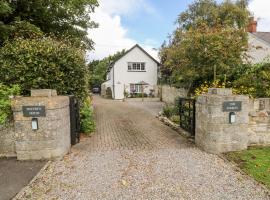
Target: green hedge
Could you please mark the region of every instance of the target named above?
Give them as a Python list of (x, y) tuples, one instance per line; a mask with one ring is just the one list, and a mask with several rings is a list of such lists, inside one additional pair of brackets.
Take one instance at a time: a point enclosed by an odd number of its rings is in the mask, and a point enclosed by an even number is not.
[(90, 135), (91, 133), (95, 131), (95, 127), (94, 115), (93, 110), (91, 106), (90, 100), (86, 100), (80, 110), (81, 126), (81, 132), (87, 134), (85, 135)]
[(87, 82), (87, 71), (84, 57), (85, 53), (69, 44), (65, 42), (56, 41), (51, 38), (31, 39), (23, 39), (19, 38), (12, 42), (6, 43), (4, 47), (0, 48), (0, 83), (7, 85), (11, 85), (16, 84), (20, 86), (23, 95), (28, 95), (31, 89), (56, 89), (60, 95), (73, 94), (82, 100), (86, 98), (88, 85)]
[(0, 84), (0, 125), (2, 125), (6, 123), (11, 116), (12, 115), (11, 106), (10, 96), (18, 95), (20, 91), (20, 89), (18, 85), (16, 85), (9, 87), (2, 84)]

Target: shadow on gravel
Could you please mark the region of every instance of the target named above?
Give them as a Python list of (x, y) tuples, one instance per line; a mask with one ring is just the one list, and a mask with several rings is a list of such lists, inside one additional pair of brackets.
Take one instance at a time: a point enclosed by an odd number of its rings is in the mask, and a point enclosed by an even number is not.
[(45, 164), (47, 162), (43, 161), (30, 161), (24, 162), (18, 161), (15, 159), (4, 159), (0, 158), (0, 200), (8, 200), (15, 196), (22, 188), (26, 186)]

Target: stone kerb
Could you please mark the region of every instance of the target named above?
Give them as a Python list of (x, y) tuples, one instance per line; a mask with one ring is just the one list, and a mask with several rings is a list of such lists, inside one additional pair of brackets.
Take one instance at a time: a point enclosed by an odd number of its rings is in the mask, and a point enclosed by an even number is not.
[[(242, 150), (247, 148), (248, 142), (248, 130), (249, 116), (248, 118), (250, 104), (249, 103), (249, 99), (247, 96), (237, 95), (232, 95), (231, 89), (217, 88), (212, 88), (214, 89), (209, 89), (209, 93), (198, 97), (196, 105), (196, 133), (195, 140), (196, 144), (204, 150), (211, 153), (217, 154), (230, 151)], [(235, 123), (230, 123), (229, 118), (229, 112), (223, 111), (223, 106), (224, 102), (232, 102), (234, 101), (241, 102), (242, 106), (241, 111), (235, 112), (236, 116), (236, 119)]]
[[(69, 97), (65, 96), (56, 96), (56, 91), (44, 90), (37, 90), (30, 92), (35, 96), (25, 97), (17, 97), (12, 100), (12, 107), (14, 116), (15, 138), (15, 146), (18, 160), (31, 160), (54, 159), (60, 158), (66, 154), (70, 149), (70, 124)], [(26, 117), (23, 112), (23, 106), (45, 106), (45, 116), (39, 117)], [(35, 118), (38, 120), (38, 130), (32, 130), (32, 119)]]

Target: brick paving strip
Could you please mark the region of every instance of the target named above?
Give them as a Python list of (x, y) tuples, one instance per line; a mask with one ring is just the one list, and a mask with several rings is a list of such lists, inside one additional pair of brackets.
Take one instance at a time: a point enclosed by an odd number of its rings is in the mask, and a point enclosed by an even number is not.
[(132, 106), (127, 103), (107, 100), (95, 97), (94, 104), (97, 123), (97, 132), (90, 138), (84, 139), (80, 144), (75, 146), (70, 154), (60, 161), (51, 162), (27, 188), (18, 199), (61, 199), (65, 200), (112, 199), (191, 199), (197, 200), (238, 199), (249, 200), (270, 199), (269, 192), (259, 184), (238, 172), (228, 163), (216, 155), (207, 154), (199, 149), (168, 127), (163, 124), (141, 107)]

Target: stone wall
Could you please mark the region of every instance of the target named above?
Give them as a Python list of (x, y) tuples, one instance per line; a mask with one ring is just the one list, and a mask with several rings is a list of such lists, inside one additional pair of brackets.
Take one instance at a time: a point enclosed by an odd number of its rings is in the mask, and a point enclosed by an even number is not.
[(15, 139), (14, 141), (15, 133), (13, 123), (8, 124), (3, 126), (0, 126), (0, 157), (16, 157), (15, 144)]
[(270, 145), (270, 115), (269, 117), (270, 111), (270, 98), (262, 98), (260, 99), (256, 99), (251, 101), (251, 110), (249, 114), (249, 132), (248, 130), (249, 138), (249, 146), (256, 145)]
[[(198, 97), (196, 105), (196, 131), (195, 140), (196, 144), (204, 150), (211, 153), (220, 153), (247, 149), (248, 146), (257, 145), (270, 145), (270, 99), (265, 98), (252, 100), (248, 96), (238, 95), (233, 95), (231, 89), (215, 88), (209, 90), (208, 94), (202, 95)], [(230, 112), (224, 111), (224, 102), (241, 102), (241, 109), (232, 112), (236, 114), (235, 123), (230, 123), (229, 118)]]
[(183, 98), (187, 97), (187, 91), (183, 88), (177, 88), (166, 85), (162, 85), (161, 88), (161, 101), (165, 102), (167, 104), (175, 104), (175, 100), (180, 97), (184, 97)]
[[(196, 105), (196, 131), (195, 140), (196, 144), (204, 150), (211, 153), (221, 153), (231, 151), (243, 150), (247, 148), (248, 144), (248, 134), (247, 134), (249, 119), (248, 115), (250, 106), (249, 101), (249, 97), (245, 96), (237, 95), (232, 95), (232, 89), (214, 89), (209, 91), (209, 93), (198, 97)], [(240, 112), (236, 112), (236, 122), (232, 124), (229, 121), (229, 112), (223, 112), (223, 101), (242, 101), (242, 108)]]
[[(70, 124), (69, 101), (69, 97), (65, 96), (54, 96), (57, 94), (46, 90), (42, 91), (33, 91), (31, 97), (17, 97), (13, 99), (12, 103), (12, 107), (14, 115), (15, 133), (15, 144), (17, 156), (17, 160), (31, 160), (54, 159), (60, 158), (64, 156), (69, 150), (71, 145), (70, 138)], [(22, 108), (24, 106), (45, 106), (46, 116), (44, 117), (38, 117), (38, 130), (32, 130), (31, 121), (32, 123), (32, 117), (25, 117)]]

